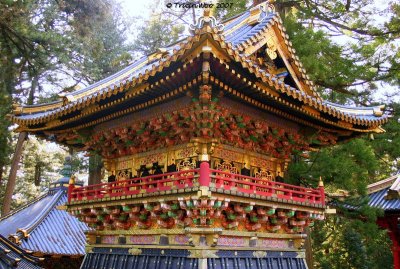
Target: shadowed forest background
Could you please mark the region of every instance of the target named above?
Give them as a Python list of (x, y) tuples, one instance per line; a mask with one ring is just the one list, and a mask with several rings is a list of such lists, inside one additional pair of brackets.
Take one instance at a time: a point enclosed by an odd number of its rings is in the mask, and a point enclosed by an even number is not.
[[(376, 217), (383, 213), (367, 206), (366, 185), (398, 173), (400, 166), (400, 125), (398, 121), (400, 112), (400, 1), (348, 0), (276, 0), (274, 4), (283, 21), (296, 52), (323, 99), (342, 104), (357, 106), (384, 104), (392, 117), (389, 123), (383, 127), (387, 133), (371, 136), (362, 136), (357, 139), (315, 152), (298, 152), (294, 157), (284, 180), (289, 183), (316, 187), (320, 176), (324, 181), (327, 193), (347, 193), (345, 200), (337, 201), (331, 196), (331, 202), (338, 208), (338, 212), (311, 228), (312, 243), (315, 268), (391, 268), (392, 260), (389, 241), (386, 231), (379, 229), (375, 223)], [(14, 103), (33, 105), (56, 100), (70, 92), (89, 85), (122, 69), (139, 56), (149, 54), (178, 40), (188, 34), (187, 27), (203, 14), (201, 9), (168, 9), (165, 5), (168, 1), (148, 1), (153, 14), (147, 18), (136, 18), (126, 14), (118, 1), (110, 0), (27, 0), (23, 1), (1, 0), (0, 5), (0, 191), (2, 215), (45, 192), (49, 183), (56, 180), (66, 154), (73, 154), (74, 172), (90, 184), (97, 183), (105, 176), (100, 156), (89, 152), (78, 153), (66, 148), (62, 148), (24, 133), (16, 133), (7, 116), (12, 110)], [(213, 14), (220, 21), (238, 14), (251, 6), (252, 0), (224, 1), (218, 2), (234, 3), (231, 9), (214, 9)], [(349, 211), (340, 206), (344, 203), (353, 205), (357, 210)]]

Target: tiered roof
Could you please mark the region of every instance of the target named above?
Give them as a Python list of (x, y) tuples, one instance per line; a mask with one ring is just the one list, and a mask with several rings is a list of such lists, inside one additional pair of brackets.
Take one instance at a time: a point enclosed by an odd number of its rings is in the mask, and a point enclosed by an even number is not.
[[(200, 84), (208, 83), (222, 90), (225, 95), (249, 105), (316, 129), (334, 132), (343, 137), (353, 136), (365, 132), (383, 132), (380, 126), (389, 120), (382, 106), (366, 108), (343, 106), (322, 100), (315, 90), (314, 85), (307, 75), (292, 47), (279, 16), (265, 2), (218, 26), (213, 17), (203, 16), (198, 24), (192, 27), (194, 34), (170, 46), (142, 58), (115, 74), (83, 89), (65, 95), (61, 101), (47, 104), (28, 106), (16, 106), (11, 120), (19, 125), (19, 129), (37, 133), (44, 136), (77, 131), (165, 102), (175, 99), (186, 94), (191, 90), (197, 90)], [(277, 56), (272, 62), (285, 72), (271, 73), (259, 60), (258, 55), (268, 50)], [(209, 76), (205, 76), (202, 64), (204, 55), (210, 55)], [(78, 142), (69, 142), (78, 146)]]

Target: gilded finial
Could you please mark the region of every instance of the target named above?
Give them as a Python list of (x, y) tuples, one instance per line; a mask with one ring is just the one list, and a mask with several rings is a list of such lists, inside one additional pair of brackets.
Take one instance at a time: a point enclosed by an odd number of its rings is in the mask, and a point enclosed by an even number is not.
[(71, 175), (69, 182), (69, 185), (75, 185), (76, 180), (76, 176), (75, 175)]
[(324, 187), (324, 185), (321, 175), (320, 177), (318, 187)]
[(205, 8), (203, 12), (203, 17), (207, 18), (211, 16), (211, 9), (209, 8)]
[(216, 28), (218, 32), (221, 32), (223, 30), (224, 26), (223, 24), (218, 24), (216, 18), (212, 16), (212, 10), (209, 8), (205, 8), (202, 16), (198, 18), (195, 24), (191, 24), (189, 25), (189, 29), (192, 34), (194, 33), (196, 29), (201, 29), (204, 27), (209, 25), (210, 27), (215, 28)]
[(252, 25), (256, 24), (260, 22), (265, 18), (266, 18), (268, 14), (275, 13), (275, 7), (274, 5), (275, 1), (271, 0), (270, 1), (260, 0), (254, 0), (253, 2), (253, 6), (250, 10), (250, 15), (247, 21), (248, 25)]

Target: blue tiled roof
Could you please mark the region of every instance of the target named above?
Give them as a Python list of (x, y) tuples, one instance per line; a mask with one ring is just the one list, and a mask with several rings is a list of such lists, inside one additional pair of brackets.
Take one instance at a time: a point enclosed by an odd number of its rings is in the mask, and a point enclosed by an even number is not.
[[(226, 42), (230, 43), (235, 46), (246, 41), (254, 36), (258, 33), (262, 31), (267, 25), (276, 15), (275, 13), (271, 13), (269, 14), (262, 14), (261, 17), (263, 18), (259, 23), (252, 25), (245, 24), (236, 30), (231, 33), (227, 34), (225, 37)], [(249, 11), (246, 12), (249, 13)]]
[(0, 269), (42, 269), (42, 267), (38, 266), (39, 258), (34, 257), (22, 249), (18, 246), (14, 244), (0, 234)]
[(385, 199), (385, 197), (389, 189), (390, 188), (386, 188), (384, 189), (376, 192), (369, 195), (370, 200), (368, 204), (372, 207), (374, 207), (382, 209), (386, 211), (395, 211), (400, 210), (400, 199), (393, 199), (389, 200)]
[(379, 208), (385, 211), (400, 211), (400, 198), (399, 194), (400, 186), (400, 176), (396, 175), (380, 181), (369, 185), (368, 187), (369, 195), (369, 202), (368, 204), (372, 207)]
[(18, 228), (24, 227), (31, 222), (32, 219), (41, 214), (43, 210), (49, 203), (52, 199), (54, 195), (49, 195), (45, 194), (47, 195), (42, 196), (37, 199), (32, 201), (28, 204), (18, 209), (10, 214), (5, 216), (0, 219), (0, 234), (6, 237), (10, 235), (15, 233)]
[[(190, 250), (167, 249), (163, 250), (159, 249), (141, 249), (141, 255), (130, 255), (127, 248), (112, 249), (110, 248), (94, 248), (92, 252), (87, 254), (82, 265), (81, 269), (97, 268), (98, 269), (133, 269), (150, 268), (154, 269), (169, 268), (179, 268), (192, 269), (199, 268), (199, 259), (190, 257)], [(281, 251), (269, 251), (260, 257), (255, 257), (254, 251), (242, 251), (220, 250), (215, 253), (216, 258), (207, 258), (207, 268), (212, 269), (303, 269), (307, 269), (304, 258), (298, 256), (298, 252)]]
[[(57, 188), (45, 195), (35, 200), (23, 207), (0, 219), (0, 234), (6, 237), (14, 237), (20, 241), (20, 245), (23, 249), (46, 254), (75, 255), (85, 255), (85, 236), (84, 231), (89, 229), (85, 223), (80, 222), (74, 217), (70, 215), (65, 211), (56, 209), (57, 206), (64, 205), (67, 201), (67, 192), (65, 187), (63, 188)], [(27, 238), (23, 231), (24, 229), (29, 236)]]
[(356, 116), (360, 119), (371, 120), (379, 118), (382, 114), (382, 112), (383, 106), (360, 107), (358, 107), (341, 105), (333, 103), (327, 101), (323, 101), (323, 104), (329, 107), (342, 112), (350, 116)]
[(249, 11), (246, 11), (242, 13), (237, 15), (237, 16), (233, 18), (229, 18), (225, 23), (224, 27), (224, 31), (228, 31), (229, 30), (235, 26), (242, 22), (249, 17), (250, 13)]

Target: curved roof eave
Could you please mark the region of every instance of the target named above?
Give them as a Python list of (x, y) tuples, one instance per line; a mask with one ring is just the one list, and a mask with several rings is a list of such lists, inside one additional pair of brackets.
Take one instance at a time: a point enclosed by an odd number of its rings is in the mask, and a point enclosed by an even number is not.
[[(76, 92), (73, 96), (85, 95), (75, 100), (74, 98), (64, 106), (50, 111), (28, 114), (17, 116), (12, 116), (13, 121), (19, 124), (35, 124), (55, 119), (59, 116), (65, 115), (73, 111), (86, 104), (92, 103), (96, 100), (103, 99), (110, 95), (110, 91), (120, 92), (125, 84), (138, 84), (142, 83), (157, 72), (162, 70), (164, 66), (168, 66), (171, 62), (184, 54), (184, 52), (194, 46), (195, 41), (201, 38), (195, 35), (189, 37), (177, 45), (173, 46), (173, 52), (170, 48), (164, 52), (163, 56), (154, 57), (153, 61), (136, 69), (140, 64), (146, 62), (144, 59), (135, 63), (103, 81), (111, 84), (105, 87), (100, 81), (84, 90)], [(215, 41), (219, 42), (220, 46), (232, 59), (241, 63), (243, 67), (248, 69), (250, 73), (254, 73), (259, 78), (270, 86), (273, 86), (278, 92), (282, 92), (290, 96), (311, 106), (319, 111), (327, 113), (343, 121), (367, 126), (384, 124), (387, 120), (387, 115), (381, 112), (382, 107), (364, 108), (360, 108), (342, 107), (339, 105), (323, 101), (319, 97), (311, 96), (288, 85), (287, 85), (272, 77), (250, 60), (248, 56), (241, 54), (235, 50), (233, 44), (224, 40), (223, 35), (215, 33), (215, 29), (210, 33)]]

